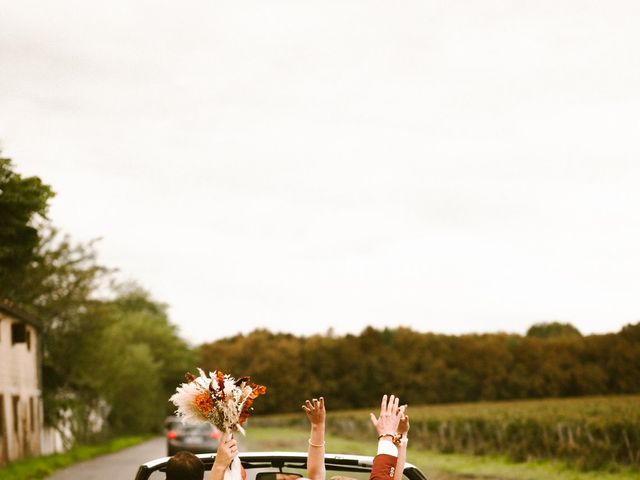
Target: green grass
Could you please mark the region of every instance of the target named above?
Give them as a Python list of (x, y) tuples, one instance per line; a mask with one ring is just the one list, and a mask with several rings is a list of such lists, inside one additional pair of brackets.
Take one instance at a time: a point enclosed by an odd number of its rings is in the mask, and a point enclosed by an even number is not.
[[(494, 456), (480, 456), (457, 454), (446, 454), (425, 450), (409, 446), (408, 461), (419, 467), (427, 476), (429, 480), (452, 480), (464, 478), (519, 480), (639, 480), (640, 471), (618, 467), (615, 472), (601, 471), (584, 472), (568, 466), (563, 462), (545, 461), (513, 462), (504, 457)], [(268, 451), (273, 450), (296, 451), (307, 451), (308, 431), (290, 428), (264, 427), (250, 425), (247, 436), (243, 441), (244, 451)], [(345, 453), (375, 456), (376, 445), (375, 438), (368, 442), (343, 438), (333, 435), (326, 435), (327, 453)]]
[(67, 467), (75, 463), (90, 459), (98, 456), (115, 452), (138, 444), (150, 438), (149, 436), (133, 436), (119, 438), (97, 445), (81, 445), (74, 447), (67, 452), (38, 457), (29, 458), (9, 463), (0, 469), (0, 479), (5, 480), (40, 480), (45, 478), (53, 473), (57, 470)]

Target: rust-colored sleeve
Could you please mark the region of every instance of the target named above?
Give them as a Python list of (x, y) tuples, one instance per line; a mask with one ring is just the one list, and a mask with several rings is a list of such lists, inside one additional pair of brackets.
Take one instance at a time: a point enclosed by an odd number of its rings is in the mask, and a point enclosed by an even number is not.
[(370, 480), (393, 480), (395, 469), (397, 457), (391, 455), (385, 454), (380, 454), (375, 457), (373, 462), (371, 471)]

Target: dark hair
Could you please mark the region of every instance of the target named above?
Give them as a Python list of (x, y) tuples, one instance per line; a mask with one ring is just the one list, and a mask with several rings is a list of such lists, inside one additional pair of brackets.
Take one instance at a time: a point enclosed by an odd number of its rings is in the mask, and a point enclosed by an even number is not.
[(191, 453), (186, 451), (180, 451), (171, 457), (167, 463), (166, 474), (166, 480), (203, 480), (205, 468), (203, 463), (198, 457)]

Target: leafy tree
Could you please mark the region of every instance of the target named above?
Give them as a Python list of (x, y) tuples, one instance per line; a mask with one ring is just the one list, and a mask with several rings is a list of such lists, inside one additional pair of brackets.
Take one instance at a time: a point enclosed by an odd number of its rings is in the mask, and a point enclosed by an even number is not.
[(82, 430), (87, 428), (82, 411), (93, 408), (99, 400), (99, 395), (77, 366), (81, 364), (99, 327), (98, 323), (87, 317), (96, 290), (108, 270), (96, 263), (96, 254), (93, 243), (73, 245), (67, 236), (61, 236), (46, 218), (48, 203), (53, 195), (52, 189), (37, 177), (24, 177), (14, 171), (10, 159), (0, 159), (0, 289), (0, 295), (11, 300), (41, 320), (43, 344), (43, 392), (46, 423), (59, 426), (62, 420)]
[[(173, 410), (168, 399), (180, 382), (184, 380), (184, 373), (194, 367), (195, 353), (178, 334), (177, 329), (169, 320), (166, 305), (153, 300), (149, 293), (133, 282), (114, 286), (117, 297), (104, 304), (109, 325), (105, 330), (102, 344), (100, 369), (103, 373), (107, 398), (112, 407), (109, 417), (111, 426), (118, 431), (133, 431), (140, 432), (156, 430), (161, 427), (163, 418)], [(131, 402), (131, 393), (143, 390), (136, 402)], [(118, 346), (123, 345), (122, 351)]]
[(580, 336), (582, 335), (579, 330), (570, 323), (550, 322), (541, 322), (533, 325), (527, 330), (526, 336), (533, 337), (547, 338), (549, 337)]
[(106, 289), (110, 270), (98, 263), (95, 242), (74, 244), (68, 236), (61, 236), (53, 226), (47, 225), (42, 227), (41, 241), (34, 254), (34, 259), (26, 270), (27, 275), (14, 291), (13, 298), (40, 319), (42, 325), (43, 351), (43, 391), (45, 414), (45, 421), (52, 426), (60, 426), (63, 421), (69, 422), (75, 439), (86, 440), (94, 433), (90, 428), (89, 417), (101, 410), (104, 399), (100, 389), (100, 381), (93, 375), (92, 368), (98, 361), (96, 357), (104, 330), (109, 326), (102, 303), (97, 294), (100, 289)]
[(625, 325), (620, 332), (620, 336), (630, 342), (640, 344), (640, 322), (639, 323)]
[(50, 187), (42, 182), (39, 177), (24, 177), (14, 171), (12, 161), (6, 158), (0, 158), (0, 292), (8, 297), (13, 291), (13, 286), (24, 277), (26, 269), (33, 258), (33, 253), (41, 240), (37, 226), (38, 221), (46, 218), (48, 202), (54, 194)]
[[(117, 284), (112, 281), (112, 271), (97, 262), (96, 242), (76, 243), (61, 234), (46, 219), (47, 203), (53, 192), (36, 177), (24, 178), (14, 172), (8, 160), (0, 158), (0, 295), (9, 298), (41, 320), (43, 344), (43, 392), (46, 422), (64, 432), (69, 428), (73, 435), (68, 440), (88, 441), (108, 431), (129, 432), (143, 432), (160, 429), (162, 419), (170, 410), (167, 400), (186, 369), (193, 365), (193, 351), (179, 336), (175, 326), (170, 323), (165, 305), (155, 301), (141, 288), (133, 284)], [(101, 424), (100, 418), (108, 420), (107, 426)]]
[(369, 327), (358, 335), (297, 337), (287, 334), (274, 334), (262, 329), (200, 346), (200, 365), (211, 370), (217, 367), (238, 375), (249, 373), (259, 382), (268, 385), (269, 395), (256, 407), (263, 412), (296, 411), (304, 398), (325, 395), (333, 408), (369, 407), (381, 393), (393, 393), (411, 404), (638, 392), (640, 388), (640, 350), (638, 346), (638, 324), (625, 326), (619, 334), (581, 336), (577, 335), (543, 337), (496, 334), (451, 336), (416, 332), (406, 328), (379, 330)]

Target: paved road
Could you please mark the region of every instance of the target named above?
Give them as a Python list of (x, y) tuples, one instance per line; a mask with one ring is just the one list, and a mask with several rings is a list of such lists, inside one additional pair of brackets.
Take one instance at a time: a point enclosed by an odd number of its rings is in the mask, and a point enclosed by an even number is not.
[(62, 470), (47, 478), (46, 480), (133, 480), (138, 466), (147, 461), (167, 455), (164, 436), (154, 439), (121, 451), (76, 464), (66, 469)]

